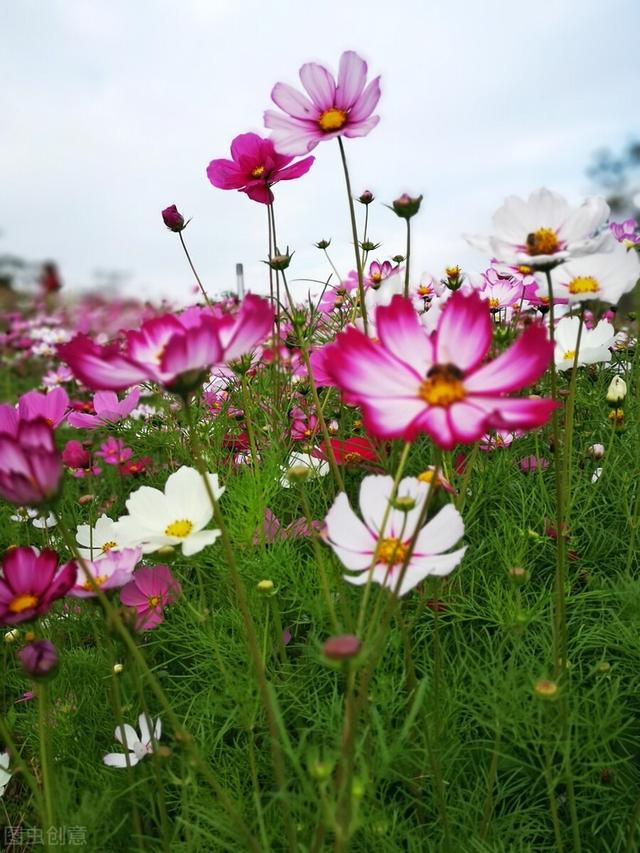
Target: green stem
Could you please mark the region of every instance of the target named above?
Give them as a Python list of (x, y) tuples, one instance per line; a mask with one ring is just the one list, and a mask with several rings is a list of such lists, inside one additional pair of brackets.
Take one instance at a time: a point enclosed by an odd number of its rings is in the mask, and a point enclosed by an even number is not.
[(358, 236), (356, 219), (351, 186), (345, 151), (342, 138), (337, 136), (345, 179), (348, 199), (355, 256), (358, 279), (358, 289), (360, 305), (363, 319), (364, 332), (368, 337), (368, 322), (364, 294), (363, 271), (359, 248)]
[(211, 303), (203, 285), (199, 277), (188, 251), (181, 231), (177, 233), (179, 237), (185, 254), (192, 271), (194, 275), (203, 297), (208, 307), (212, 307)]
[(53, 727), (49, 715), (50, 711), (49, 700), (49, 685), (45, 682), (41, 682), (36, 687), (36, 691), (38, 703), (38, 715), (40, 758), (44, 799), (44, 812), (45, 816), (44, 827), (44, 834), (46, 839), (50, 828), (55, 826), (53, 795), (53, 788), (51, 776), (51, 765), (50, 742), (49, 734)]
[(405, 270), (404, 293), (405, 298), (409, 297), (410, 262), (411, 242), (411, 233), (410, 218), (406, 218), (406, 247)]

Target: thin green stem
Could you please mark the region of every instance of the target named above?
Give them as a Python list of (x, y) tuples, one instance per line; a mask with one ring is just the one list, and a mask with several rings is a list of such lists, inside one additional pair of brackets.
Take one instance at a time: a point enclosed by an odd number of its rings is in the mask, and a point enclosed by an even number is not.
[(185, 254), (203, 297), (208, 307), (212, 307), (210, 300), (196, 270), (189, 253), (181, 231), (178, 234)]
[(411, 240), (411, 233), (410, 218), (406, 218), (406, 246), (405, 269), (404, 294), (405, 299), (409, 297), (410, 266)]
[[(53, 727), (49, 718), (50, 711), (49, 700), (49, 686), (47, 682), (41, 682), (37, 687), (39, 738), (40, 760), (44, 801), (44, 834), (46, 839), (49, 829), (55, 826), (53, 795), (53, 785), (51, 775), (50, 733)], [(46, 846), (49, 846), (47, 841)]]
[(358, 290), (360, 306), (363, 319), (364, 333), (368, 336), (368, 325), (367, 314), (364, 296), (363, 269), (359, 248), (357, 225), (347, 161), (342, 138), (337, 136), (345, 179), (347, 192), (350, 215), (353, 241), (358, 279)]

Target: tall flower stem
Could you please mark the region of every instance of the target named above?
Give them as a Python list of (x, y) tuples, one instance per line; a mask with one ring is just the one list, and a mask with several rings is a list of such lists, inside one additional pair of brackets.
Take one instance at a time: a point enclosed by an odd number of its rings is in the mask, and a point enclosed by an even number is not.
[(40, 759), (42, 778), (45, 820), (44, 824), (44, 834), (46, 838), (50, 829), (55, 826), (53, 795), (53, 785), (51, 775), (51, 762), (50, 739), (49, 735), (53, 727), (49, 716), (51, 712), (49, 704), (49, 685), (45, 682), (41, 682), (36, 689), (38, 704), (38, 716)]
[(404, 297), (408, 299), (409, 293), (410, 267), (411, 237), (411, 219), (406, 217), (406, 247), (405, 268)]
[(318, 567), (323, 595), (333, 630), (336, 634), (340, 629), (330, 588), (323, 551), (318, 540), (317, 532), (313, 526), (313, 520), (304, 482), (300, 482), (300, 492), (304, 515), (307, 524), (316, 562)]
[(367, 314), (364, 296), (363, 270), (359, 247), (356, 218), (350, 179), (346, 157), (342, 137), (337, 137), (340, 150), (340, 154), (344, 172), (350, 214), (352, 233), (358, 280), (358, 286), (359, 300), (362, 313), (364, 330), (365, 335), (368, 335), (368, 327)]
[(203, 297), (208, 307), (212, 307), (211, 303), (204, 287), (196, 270), (189, 253), (181, 231), (178, 232), (178, 233), (186, 258), (193, 273)]
[(180, 721), (158, 680), (149, 667), (143, 655), (132, 636), (123, 623), (119, 612), (97, 584), (84, 559), (79, 552), (72, 535), (58, 515), (58, 529), (66, 547), (81, 568), (87, 581), (103, 608), (109, 624), (119, 636), (144, 677), (173, 729), (174, 739), (184, 747), (194, 765), (206, 780), (244, 838), (250, 849), (256, 853), (260, 853), (260, 847), (248, 828), (245, 821), (232, 801), (220, 784), (206, 761), (200, 756), (193, 738)]
[(251, 454), (251, 460), (254, 473), (258, 471), (258, 450), (256, 442), (255, 435), (250, 409), (250, 397), (248, 391), (246, 373), (242, 373), (241, 382), (243, 405), (249, 443)]
[(266, 713), (271, 744), (272, 759), (275, 777), (282, 804), (285, 827), (290, 852), (298, 850), (295, 826), (291, 818), (286, 791), (287, 786), (284, 761), (278, 731), (277, 719), (278, 712), (275, 706), (275, 701), (267, 679), (256, 630), (249, 608), (245, 587), (240, 574), (224, 519), (210, 484), (208, 474), (201, 451), (188, 402), (186, 399), (184, 405), (194, 459), (210, 501), (216, 526), (221, 532), (220, 538), (226, 561), (230, 571), (236, 598), (245, 628), (248, 649), (257, 678), (259, 693)]
[[(295, 320), (295, 306), (288, 285), (284, 271), (281, 272), (290, 311), (294, 322), (294, 327), (298, 340), (299, 349), (307, 372), (308, 382), (318, 421), (325, 445), (327, 457), (336, 486), (339, 491), (344, 491), (344, 482), (338, 466), (331, 442), (330, 436), (319, 397), (311, 366), (308, 347), (299, 327)], [(269, 204), (271, 229), (274, 243), (276, 243), (276, 230), (273, 204)]]

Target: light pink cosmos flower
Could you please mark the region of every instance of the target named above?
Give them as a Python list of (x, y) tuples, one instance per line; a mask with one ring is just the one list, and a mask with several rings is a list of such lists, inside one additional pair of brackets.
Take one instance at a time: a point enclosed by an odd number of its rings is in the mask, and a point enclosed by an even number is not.
[(155, 627), (163, 621), (163, 611), (165, 606), (174, 602), (181, 593), (181, 585), (173, 576), (170, 569), (167, 565), (157, 565), (153, 567), (142, 567), (136, 571), (131, 581), (122, 588), (120, 595), (121, 604), (136, 609), (136, 629), (141, 630), (149, 630)]
[(314, 161), (315, 157), (308, 157), (291, 165), (292, 157), (277, 152), (271, 139), (263, 138), (254, 133), (246, 133), (235, 137), (231, 145), (232, 160), (224, 159), (212, 160), (207, 169), (207, 175), (210, 181), (215, 187), (223, 189), (234, 189), (246, 193), (249, 198), (260, 203), (269, 204), (275, 200), (270, 186), (280, 181), (296, 179), (307, 173)]
[[(399, 500), (405, 500), (414, 505), (406, 511), (389, 506), (393, 488), (393, 477), (381, 475), (369, 475), (362, 480), (359, 496), (360, 511), (363, 521), (354, 513), (344, 492), (337, 496), (325, 520), (325, 538), (345, 567), (356, 574), (345, 575), (344, 580), (356, 585), (362, 585), (371, 580), (392, 590), (396, 589), (402, 567), (408, 555), (412, 538), (415, 533), (430, 486), (414, 477), (404, 478), (399, 484), (395, 504)], [(419, 532), (398, 593), (401, 597), (428, 576), (446, 576), (460, 563), (465, 552), (465, 546), (446, 554), (464, 534), (464, 525), (461, 515), (450, 503), (437, 513)], [(388, 511), (388, 517), (383, 529), (384, 516)]]
[(78, 428), (95, 429), (108, 424), (117, 423), (128, 416), (137, 407), (140, 396), (140, 390), (136, 388), (120, 402), (116, 393), (112, 391), (102, 391), (96, 392), (93, 398), (93, 406), (96, 414), (92, 415), (81, 412), (73, 412), (68, 416), (67, 421), (70, 425)]
[(125, 446), (124, 441), (110, 436), (100, 447), (95, 453), (96, 456), (102, 457), (107, 464), (114, 465), (121, 465), (133, 456), (133, 450)]
[(122, 587), (131, 581), (135, 567), (140, 560), (142, 552), (141, 548), (126, 548), (120, 551), (110, 550), (104, 554), (101, 559), (93, 562), (85, 559), (84, 564), (85, 568), (79, 567), (76, 584), (68, 592), (68, 596), (80, 598), (94, 597), (96, 593), (86, 576), (85, 569), (89, 571), (96, 585), (104, 591), (116, 588)]
[(67, 393), (63, 388), (59, 387), (51, 390), (45, 394), (32, 390), (22, 395), (18, 401), (18, 411), (21, 419), (30, 420), (37, 418), (42, 418), (53, 427), (57, 427), (64, 419), (69, 406), (69, 398)]
[(268, 335), (272, 327), (273, 307), (264, 299), (249, 293), (235, 316), (215, 314), (208, 309), (191, 308), (178, 315), (168, 314), (146, 321), (139, 330), (127, 332), (124, 352), (117, 345), (99, 346), (86, 335), (78, 335), (72, 341), (59, 347), (59, 353), (82, 382), (89, 388), (108, 390), (123, 390), (133, 385), (149, 381), (157, 382), (171, 391), (181, 392), (193, 389), (204, 380), (206, 373), (212, 366), (236, 360), (251, 351)]
[(285, 83), (277, 83), (271, 93), (272, 100), (283, 112), (267, 110), (264, 115), (265, 126), (272, 130), (272, 138), (277, 150), (285, 155), (300, 155), (309, 152), (321, 141), (339, 136), (358, 137), (367, 135), (378, 123), (380, 117), (372, 114), (380, 98), (379, 76), (366, 85), (367, 63), (353, 51), (346, 51), (341, 56), (337, 83), (327, 68), (317, 63), (306, 63), (300, 69), (299, 74), (306, 96)]
[(457, 443), (476, 442), (489, 428), (508, 429), (537, 427), (546, 421), (556, 404), (552, 400), (504, 396), (537, 380), (548, 366), (554, 350), (542, 325), (530, 325), (513, 345), (491, 362), (482, 364), (492, 344), (492, 326), (488, 308), (476, 293), (466, 296), (458, 292), (452, 295), (440, 314), (435, 332), (430, 334), (422, 327), (409, 300), (396, 295), (389, 306), (377, 307), (376, 325), (379, 342), (375, 342), (353, 327), (340, 334), (331, 346), (331, 358), (325, 360), (324, 367), (343, 391), (347, 402), (361, 405), (367, 431), (376, 437), (412, 440), (421, 432), (427, 432), (441, 448), (450, 449)]

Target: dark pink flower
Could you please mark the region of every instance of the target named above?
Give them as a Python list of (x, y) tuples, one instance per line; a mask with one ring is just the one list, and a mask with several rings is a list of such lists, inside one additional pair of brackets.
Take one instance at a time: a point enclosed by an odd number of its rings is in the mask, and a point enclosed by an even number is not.
[(181, 587), (179, 583), (173, 576), (170, 569), (167, 565), (157, 565), (153, 567), (142, 567), (135, 572), (133, 579), (121, 589), (120, 598), (122, 605), (136, 609), (136, 626), (138, 630), (148, 630), (154, 628), (163, 621), (163, 610), (165, 606), (174, 602), (181, 593)]
[(0, 406), (0, 495), (10, 502), (22, 506), (29, 506), (42, 503), (52, 498), (57, 492), (62, 471), (61, 459), (55, 445), (53, 429), (44, 418), (24, 420), (7, 411), (10, 406)]
[(140, 390), (136, 388), (120, 402), (117, 395), (114, 391), (99, 391), (95, 393), (93, 400), (94, 415), (78, 412), (73, 412), (68, 416), (67, 421), (70, 425), (78, 428), (95, 429), (107, 424), (117, 423), (128, 416), (138, 404), (140, 396)]
[(191, 308), (179, 315), (168, 314), (146, 321), (139, 330), (127, 332), (125, 348), (122, 352), (117, 345), (99, 346), (85, 335), (78, 335), (71, 341), (59, 347), (60, 355), (86, 386), (94, 389), (121, 390), (141, 382), (156, 381), (168, 389), (180, 393), (193, 389), (202, 382), (211, 367), (235, 360), (250, 352), (268, 335), (272, 327), (273, 307), (264, 299), (249, 293), (235, 316), (215, 314), (208, 309)]
[(67, 393), (63, 388), (57, 387), (45, 394), (32, 390), (22, 395), (18, 401), (18, 412), (21, 419), (30, 420), (37, 418), (44, 418), (52, 427), (56, 427), (62, 422), (69, 407), (69, 398)]
[(212, 161), (207, 168), (207, 176), (214, 186), (223, 189), (234, 189), (247, 194), (252, 200), (266, 204), (272, 203), (274, 197), (270, 187), (279, 181), (294, 179), (300, 177), (308, 172), (315, 158), (310, 156), (290, 166), (293, 157), (277, 153), (271, 139), (263, 138), (254, 133), (245, 133), (236, 137), (231, 144), (231, 159), (217, 159)]
[(75, 469), (85, 469), (89, 467), (91, 462), (90, 455), (78, 440), (69, 440), (63, 449), (62, 454), (62, 460), (65, 466)]
[(39, 553), (34, 547), (18, 547), (5, 552), (2, 563), (2, 577), (0, 577), (0, 624), (14, 624), (30, 620), (47, 612), (54, 601), (65, 595), (75, 582), (77, 574), (76, 564), (72, 562), (67, 563), (58, 570), (58, 555), (55, 551), (46, 549)]
[(365, 426), (372, 436), (413, 440), (420, 432), (427, 432), (441, 448), (450, 449), (457, 443), (472, 443), (489, 429), (530, 429), (545, 422), (556, 404), (551, 400), (505, 396), (537, 380), (549, 365), (553, 349), (543, 326), (530, 325), (513, 345), (494, 360), (483, 364), (492, 342), (492, 326), (488, 307), (475, 292), (466, 297), (458, 291), (448, 300), (439, 318), (436, 331), (431, 335), (422, 327), (409, 299), (396, 295), (390, 305), (377, 307), (376, 323), (379, 342), (374, 342), (353, 326), (341, 334), (331, 346), (331, 358), (325, 360), (324, 366), (344, 393), (346, 401), (362, 406)]
[(107, 464), (114, 465), (120, 465), (126, 462), (133, 454), (133, 450), (125, 446), (124, 441), (110, 436), (100, 447), (95, 453), (96, 456), (102, 457)]
[(36, 679), (45, 678), (54, 674), (58, 667), (59, 659), (56, 647), (49, 640), (43, 639), (29, 643), (17, 653), (23, 668), (27, 674)]
[(358, 137), (367, 135), (378, 123), (380, 117), (372, 114), (380, 97), (379, 76), (366, 85), (367, 63), (353, 51), (346, 51), (341, 56), (337, 83), (327, 68), (317, 63), (307, 63), (300, 68), (299, 76), (307, 95), (284, 83), (277, 83), (271, 93), (272, 100), (283, 112), (269, 110), (264, 113), (265, 126), (272, 130), (272, 138), (278, 151), (288, 155), (300, 155), (309, 152), (321, 141), (339, 136)]

